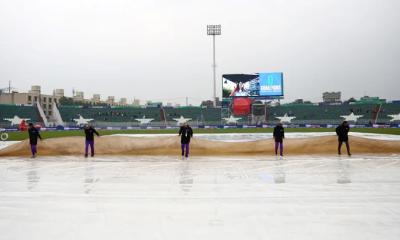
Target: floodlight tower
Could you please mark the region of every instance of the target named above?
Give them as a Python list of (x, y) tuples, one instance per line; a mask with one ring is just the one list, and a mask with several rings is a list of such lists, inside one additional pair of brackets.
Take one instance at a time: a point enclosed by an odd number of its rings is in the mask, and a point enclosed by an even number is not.
[(217, 35), (221, 35), (221, 25), (207, 25), (207, 35), (212, 35), (213, 39), (213, 66), (212, 64), (213, 70), (213, 82), (214, 86), (213, 93), (214, 107), (216, 107), (216, 72), (215, 53), (215, 36)]

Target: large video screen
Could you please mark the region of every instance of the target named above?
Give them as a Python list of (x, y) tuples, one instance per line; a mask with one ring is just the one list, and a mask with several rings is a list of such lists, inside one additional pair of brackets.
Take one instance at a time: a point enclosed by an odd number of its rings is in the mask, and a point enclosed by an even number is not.
[(223, 98), (238, 97), (248, 97), (271, 98), (279, 97), (283, 96), (283, 73), (279, 72), (275, 73), (268, 73), (246, 74), (223, 74)]

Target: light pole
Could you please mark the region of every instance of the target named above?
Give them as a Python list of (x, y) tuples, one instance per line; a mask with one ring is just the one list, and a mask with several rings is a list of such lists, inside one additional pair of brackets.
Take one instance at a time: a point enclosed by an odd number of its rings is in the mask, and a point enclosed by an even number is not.
[(213, 82), (214, 86), (213, 93), (214, 107), (216, 107), (216, 72), (215, 53), (215, 36), (217, 35), (221, 35), (221, 25), (207, 25), (207, 35), (212, 35), (213, 37), (213, 66), (212, 64), (213, 70)]

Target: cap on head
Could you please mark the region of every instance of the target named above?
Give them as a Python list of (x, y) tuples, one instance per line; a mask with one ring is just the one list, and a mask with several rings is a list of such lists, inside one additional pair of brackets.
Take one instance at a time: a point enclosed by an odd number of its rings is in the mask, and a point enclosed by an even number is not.
[(29, 127), (33, 127), (33, 123), (29, 123), (28, 125)]

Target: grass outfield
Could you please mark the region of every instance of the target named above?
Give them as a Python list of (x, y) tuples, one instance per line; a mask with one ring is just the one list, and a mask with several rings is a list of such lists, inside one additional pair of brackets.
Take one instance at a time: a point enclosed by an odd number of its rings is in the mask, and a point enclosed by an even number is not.
[[(243, 129), (194, 129), (194, 134), (201, 133), (270, 133), (274, 130), (271, 128), (245, 128)], [(99, 130), (100, 135), (125, 134), (166, 134), (177, 133), (177, 129), (164, 129), (162, 130)], [(83, 130), (72, 130), (70, 131), (46, 131), (40, 133), (43, 138), (52, 138), (72, 136), (84, 136)], [(350, 131), (357, 132), (371, 133), (386, 134), (391, 134), (400, 135), (400, 128), (354, 128)], [(336, 131), (332, 128), (286, 128), (284, 132), (333, 132)], [(8, 140), (13, 141), (23, 140), (28, 138), (28, 132), (10, 132)]]

